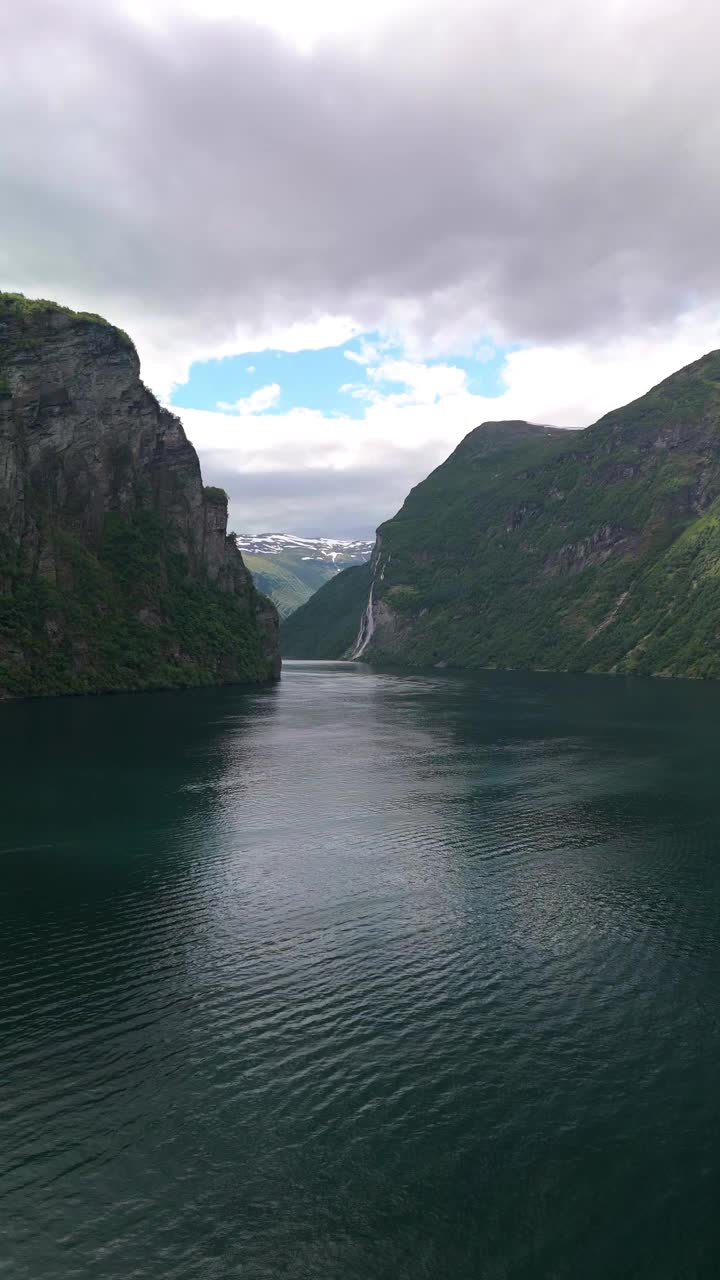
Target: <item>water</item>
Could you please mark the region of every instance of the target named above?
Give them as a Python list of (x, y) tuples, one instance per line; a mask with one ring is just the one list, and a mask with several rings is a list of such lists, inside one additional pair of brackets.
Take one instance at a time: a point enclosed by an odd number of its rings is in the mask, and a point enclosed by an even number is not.
[(0, 706), (2, 752), (0, 1166), (0, 1274), (16, 1280), (215, 1280), (353, 1280), (714, 1277), (720, 1248), (717, 1202), (720, 1141), (720, 920), (719, 685), (534, 675), (400, 677), (328, 664), (296, 664), (276, 689), (31, 702)]

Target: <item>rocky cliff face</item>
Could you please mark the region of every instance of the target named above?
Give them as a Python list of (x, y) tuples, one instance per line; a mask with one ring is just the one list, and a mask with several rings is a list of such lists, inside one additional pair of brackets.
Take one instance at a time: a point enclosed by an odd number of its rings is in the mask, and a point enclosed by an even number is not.
[(289, 656), (312, 657), (332, 615), (335, 636), (347, 636), (352, 618), (356, 642), (327, 657), (351, 656), (419, 665), (514, 667), (720, 677), (720, 352), (713, 352), (677, 373), (633, 403), (611, 413), (584, 431), (568, 432), (521, 423), (489, 423), (471, 432), (447, 461), (411, 492), (399, 514), (379, 528), (369, 584), (339, 575), (284, 624), (284, 650)]
[(128, 337), (97, 317), (75, 314), (55, 305), (0, 294), (0, 691), (9, 694), (139, 688), (274, 678), (279, 672), (277, 617), (271, 604), (256, 592), (233, 538), (227, 536), (227, 499), (222, 491), (203, 487), (198, 458), (178, 419), (161, 407), (140, 380), (138, 356)]

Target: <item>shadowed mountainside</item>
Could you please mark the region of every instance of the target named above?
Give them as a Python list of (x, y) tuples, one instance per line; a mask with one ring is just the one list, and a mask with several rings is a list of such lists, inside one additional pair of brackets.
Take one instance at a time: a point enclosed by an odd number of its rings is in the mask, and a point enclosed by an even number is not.
[(274, 679), (279, 673), (276, 610), (256, 589), (233, 539), (227, 535), (227, 498), (223, 491), (203, 486), (197, 455), (177, 418), (161, 407), (141, 381), (138, 356), (129, 337), (99, 317), (76, 313), (48, 301), (29, 301), (20, 295), (0, 294), (0, 696), (127, 690)]

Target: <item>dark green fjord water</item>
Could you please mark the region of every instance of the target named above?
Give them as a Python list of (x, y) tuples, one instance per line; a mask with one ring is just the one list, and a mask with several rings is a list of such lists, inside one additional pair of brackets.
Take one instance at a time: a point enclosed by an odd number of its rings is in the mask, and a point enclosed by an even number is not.
[(720, 687), (685, 683), (523, 675), (401, 677), (327, 664), (289, 665), (280, 688), (18, 703), (0, 707), (2, 850), (1, 858), (0, 1275), (17, 1280), (321, 1280), (693, 1278), (718, 1275), (720, 1162)]

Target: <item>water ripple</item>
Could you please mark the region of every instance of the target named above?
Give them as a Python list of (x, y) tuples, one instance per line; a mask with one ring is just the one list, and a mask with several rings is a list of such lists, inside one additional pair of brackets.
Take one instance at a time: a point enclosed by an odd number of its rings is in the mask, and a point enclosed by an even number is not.
[(537, 676), (405, 677), (322, 663), (290, 666), (279, 690), (16, 704), (2, 709), (0, 728), (13, 742), (4, 795), (0, 1076), (2, 1273), (23, 1280), (190, 1280), (242, 1275), (243, 1280), (521, 1278), (710, 1276), (720, 1245), (715, 1202), (720, 1112), (715, 1081), (720, 1045), (720, 890), (714, 749), (720, 689)]

